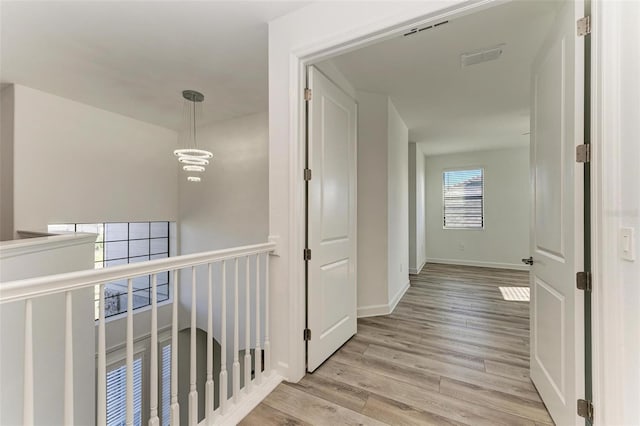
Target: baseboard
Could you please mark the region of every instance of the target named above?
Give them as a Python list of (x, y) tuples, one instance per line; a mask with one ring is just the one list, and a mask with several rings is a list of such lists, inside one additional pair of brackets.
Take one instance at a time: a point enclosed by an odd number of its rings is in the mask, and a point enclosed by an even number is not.
[(389, 314), (393, 312), (395, 309), (397, 305), (404, 295), (409, 288), (410, 286), (410, 282), (408, 279), (407, 282), (398, 291), (391, 301), (390, 304)]
[(373, 305), (361, 307), (357, 308), (357, 317), (361, 318), (386, 315), (391, 314), (410, 286), (410, 281), (408, 280), (399, 290), (388, 304)]
[[(248, 395), (242, 394), (242, 397), (238, 404), (233, 404), (231, 399), (229, 400), (230, 412), (225, 415), (220, 415), (214, 419), (214, 424), (229, 425), (237, 425), (245, 417), (257, 406), (282, 382), (283, 378), (273, 370), (268, 378), (263, 376), (261, 385), (256, 389), (254, 384), (254, 390)], [(207, 425), (207, 421), (205, 418), (198, 426), (203, 426)]]
[(529, 266), (522, 264), (501, 263), (497, 262), (476, 261), (470, 260), (449, 259), (431, 258), (427, 258), (427, 263), (431, 263), (446, 264), (455, 265), (470, 266), (490, 268), (507, 269), (513, 270), (528, 271), (530, 270)]
[(415, 275), (419, 274), (424, 267), (427, 262), (426, 263), (426, 259), (420, 266), (418, 269), (413, 268), (409, 268), (409, 273)]
[(371, 305), (357, 308), (357, 317), (360, 318), (370, 317), (377, 316), (385, 315), (389, 314), (389, 304), (382, 304), (380, 305)]

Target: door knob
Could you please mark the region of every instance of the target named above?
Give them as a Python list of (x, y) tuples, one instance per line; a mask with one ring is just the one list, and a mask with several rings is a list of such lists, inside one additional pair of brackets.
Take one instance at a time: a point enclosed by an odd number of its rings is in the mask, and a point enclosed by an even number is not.
[(532, 257), (528, 257), (530, 258), (524, 258), (520, 260), (525, 264), (529, 265), (533, 265), (534, 262)]

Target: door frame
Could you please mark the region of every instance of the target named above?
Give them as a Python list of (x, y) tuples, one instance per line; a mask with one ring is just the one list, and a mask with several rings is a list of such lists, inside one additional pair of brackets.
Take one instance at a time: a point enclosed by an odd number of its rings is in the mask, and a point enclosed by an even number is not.
[[(618, 186), (614, 172), (618, 167), (619, 159), (613, 155), (606, 155), (601, 142), (607, 136), (616, 132), (616, 122), (610, 112), (616, 110), (619, 93), (612, 81), (603, 79), (603, 68), (612, 74), (618, 70), (617, 52), (611, 52), (611, 41), (621, 36), (617, 30), (617, 14), (603, 11), (604, 0), (591, 0), (592, 36), (591, 63), (591, 133), (592, 163), (591, 182), (592, 288), (593, 313), (592, 318), (593, 392), (595, 411), (595, 422), (602, 423), (604, 419), (619, 419), (623, 399), (616, 387), (624, 378), (621, 363), (612, 361), (620, 358), (615, 349), (622, 342), (620, 333), (605, 334), (604, 330), (621, 330), (621, 287), (613, 264), (616, 260), (616, 250), (607, 250), (616, 240), (618, 232), (604, 223), (607, 208), (606, 189)], [(290, 311), (293, 320), (289, 323), (288, 380), (298, 381), (305, 375), (306, 344), (302, 337), (306, 321), (306, 288), (292, 283), (305, 282), (305, 262), (300, 254), (305, 247), (305, 185), (303, 177), (306, 155), (306, 103), (303, 96), (306, 85), (306, 66), (403, 34), (409, 29), (463, 16), (502, 4), (506, 0), (473, 0), (443, 6), (429, 13), (409, 12), (401, 17), (393, 16), (371, 23), (364, 28), (355, 28), (336, 37), (317, 41), (289, 50), (289, 123), (288, 136), (289, 172), (289, 197), (288, 210), (290, 214), (288, 248), (293, 255), (287, 264)], [(603, 299), (602, 282), (607, 282), (607, 290), (614, 295)], [(608, 377), (613, 377), (605, 381), (604, 369), (606, 365)], [(608, 99), (599, 94), (606, 88)], [(608, 243), (606, 247), (598, 248), (604, 242)]]

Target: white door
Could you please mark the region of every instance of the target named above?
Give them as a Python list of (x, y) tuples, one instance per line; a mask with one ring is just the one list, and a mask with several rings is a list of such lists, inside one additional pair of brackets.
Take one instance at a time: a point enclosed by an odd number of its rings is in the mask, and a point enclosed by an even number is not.
[(584, 48), (583, 39), (576, 35), (576, 20), (584, 15), (584, 3), (580, 1), (563, 2), (552, 30), (532, 66), (531, 145), (532, 194), (531, 231), (531, 251), (534, 262), (531, 271), (531, 377), (554, 421), (559, 425), (584, 424), (584, 420), (576, 415), (576, 402), (584, 393), (584, 337), (583, 294), (576, 287), (576, 274), (583, 266), (583, 176), (582, 165), (577, 163), (575, 155), (576, 146), (583, 143), (583, 96)]
[(356, 102), (316, 69), (310, 66), (309, 75), (309, 86), (312, 91), (312, 98), (308, 104), (308, 129), (309, 133), (308, 152), (308, 163), (313, 175), (308, 186), (308, 246), (311, 250), (311, 258), (308, 262), (307, 319), (311, 335), (307, 348), (307, 368), (311, 373), (356, 332), (356, 153), (357, 109)]

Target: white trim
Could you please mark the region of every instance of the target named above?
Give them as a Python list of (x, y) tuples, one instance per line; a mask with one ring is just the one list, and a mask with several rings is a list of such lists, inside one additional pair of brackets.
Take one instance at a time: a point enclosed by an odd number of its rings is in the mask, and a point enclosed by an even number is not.
[(424, 260), (418, 269), (413, 268), (409, 268), (409, 273), (413, 275), (415, 275), (420, 274), (427, 262), (428, 261)]
[(86, 233), (71, 233), (67, 234), (53, 235), (41, 237), (20, 239), (0, 242), (0, 259), (5, 259), (45, 251), (86, 244), (90, 243), (95, 245), (96, 234)]
[(621, 99), (620, 72), (621, 54), (619, 41), (622, 36), (620, 22), (622, 14), (621, 3), (592, 0), (591, 73), (591, 103), (592, 107), (591, 128), (592, 159), (591, 164), (591, 257), (592, 285), (592, 348), (593, 382), (594, 424), (624, 424), (625, 381), (633, 378), (625, 368), (624, 353), (621, 349), (624, 343), (624, 294), (618, 258), (617, 234), (620, 224), (619, 214), (621, 198), (620, 177), (620, 109)]
[(410, 282), (408, 279), (405, 284), (398, 291), (391, 300), (389, 305), (389, 314), (393, 312), (395, 309), (397, 305), (404, 295), (409, 288), (410, 286)]
[[(235, 426), (243, 419), (257, 406), (283, 381), (283, 377), (274, 371), (268, 378), (263, 376), (263, 380), (261, 385), (253, 387), (251, 393), (245, 396), (236, 404), (231, 403), (234, 399), (229, 399), (230, 404), (229, 413), (218, 417), (214, 420), (214, 424), (219, 424), (224, 425)], [(205, 418), (198, 426), (205, 426), (209, 424)]]
[(396, 294), (388, 304), (373, 305), (358, 307), (357, 313), (357, 317), (360, 318), (387, 315), (391, 314), (395, 309), (397, 305), (411, 285), (409, 279), (403, 286)]
[(427, 262), (431, 263), (452, 265), (469, 266), (491, 268), (506, 269), (524, 271), (528, 271), (530, 270), (529, 266), (525, 265), (506, 263), (483, 261), (466, 260), (458, 259), (427, 258)]

